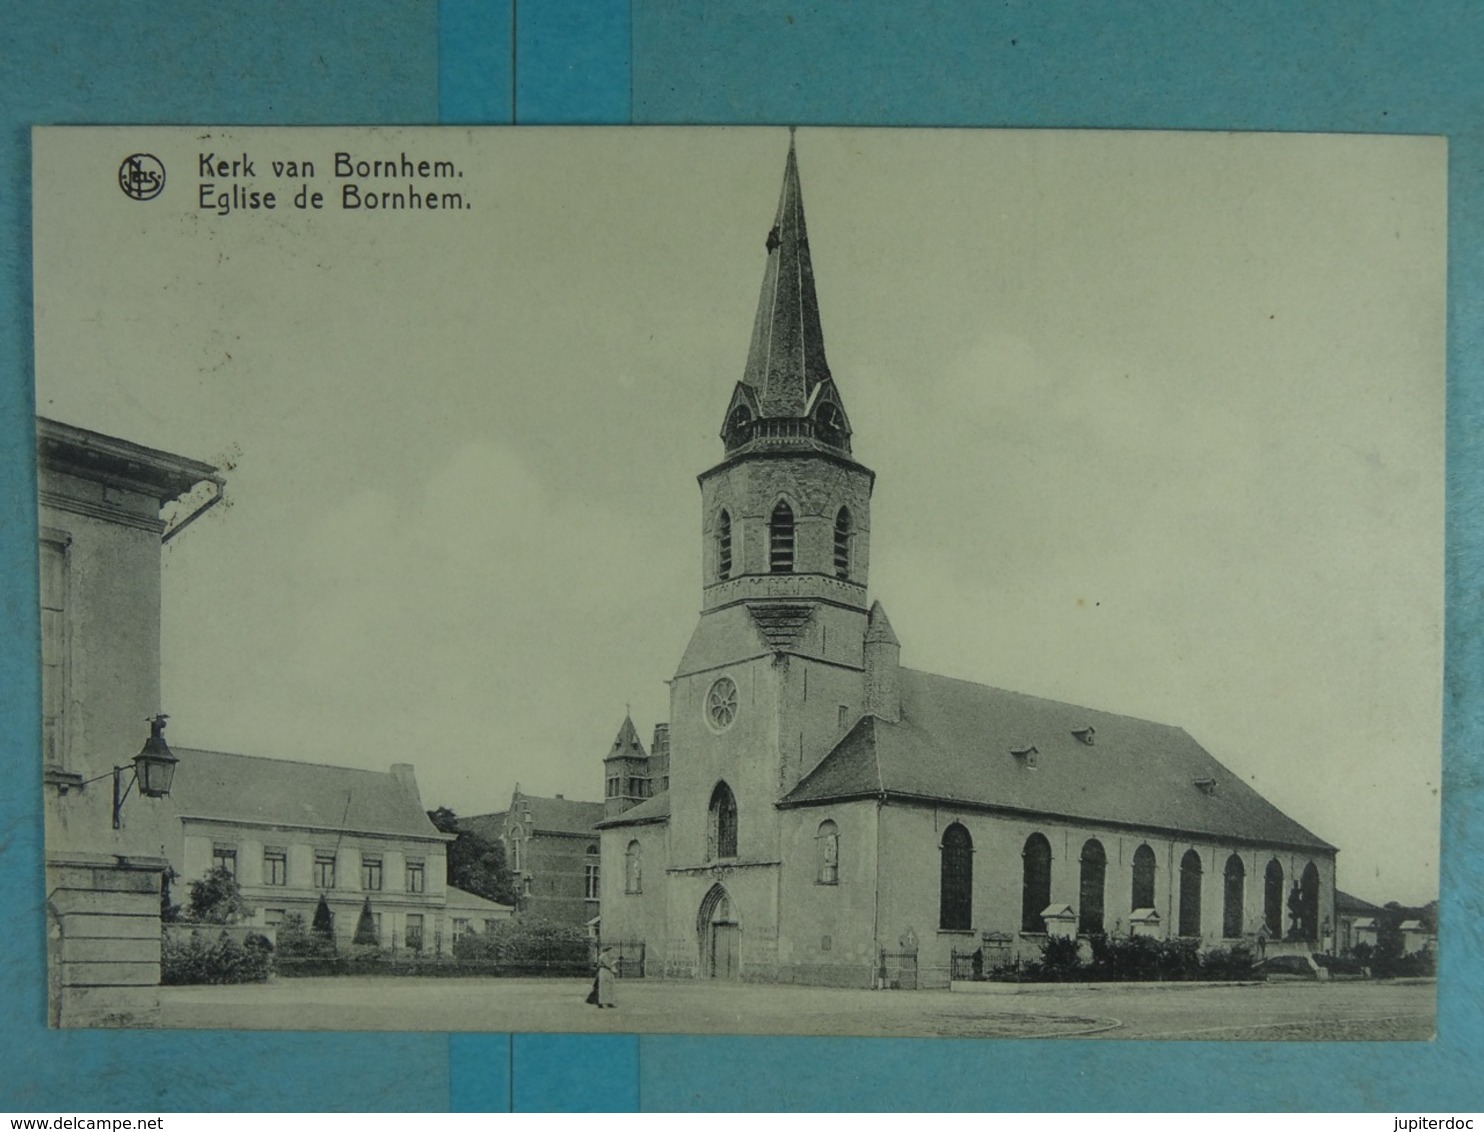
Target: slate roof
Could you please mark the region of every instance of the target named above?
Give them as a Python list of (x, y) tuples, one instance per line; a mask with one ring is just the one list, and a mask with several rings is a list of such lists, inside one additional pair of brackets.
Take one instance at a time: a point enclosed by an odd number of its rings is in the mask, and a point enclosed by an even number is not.
[(600, 802), (575, 801), (563, 798), (548, 798), (520, 793), (512, 802), (512, 812), (523, 803), (528, 803), (534, 832), (576, 835), (590, 834), (604, 815), (604, 804)]
[[(1279, 811), (1201, 747), (1182, 729), (902, 668), (900, 672), (902, 720), (892, 724), (868, 715), (784, 798), (782, 805), (803, 805), (847, 798), (885, 795), (1056, 816), (1118, 826), (1188, 833), (1247, 843), (1257, 842), (1326, 850), (1334, 848)], [(1091, 745), (1073, 734), (1092, 727)]]
[(1354, 914), (1359, 913), (1372, 914), (1384, 911), (1382, 907), (1343, 891), (1336, 889), (1334, 900), (1336, 914)]
[(447, 885), (446, 892), (445, 906), (448, 912), (476, 912), (513, 914), (513, 906), (499, 903), (451, 885)]
[(768, 257), (743, 382), (755, 392), (760, 417), (804, 417), (809, 399), (819, 385), (830, 380), (817, 299), (795, 150), (791, 139), (777, 213), (766, 243)]
[(171, 792), (180, 817), (273, 824), (292, 827), (355, 831), (436, 841), (453, 839), (437, 831), (416, 798), (391, 771), (377, 771), (177, 747), (173, 751), (180, 759)]
[(605, 761), (612, 759), (633, 758), (643, 759), (648, 757), (640, 738), (630, 716), (626, 714), (609, 752), (605, 757)]
[(670, 800), (668, 790), (649, 798), (618, 816), (598, 823), (598, 828), (602, 829), (667, 821), (670, 815)]

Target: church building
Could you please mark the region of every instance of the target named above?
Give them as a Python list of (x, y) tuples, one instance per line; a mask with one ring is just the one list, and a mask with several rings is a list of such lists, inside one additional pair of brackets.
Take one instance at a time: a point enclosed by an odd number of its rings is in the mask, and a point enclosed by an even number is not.
[(608, 813), (601, 830), (601, 933), (607, 941), (643, 941), (648, 977), (732, 978), (857, 986), (890, 985), (908, 968), (915, 986), (947, 985), (954, 956), (981, 951), (990, 961), (1037, 957), (1048, 935), (1135, 934), (1191, 938), (1203, 949), (1282, 938), (1326, 948), (1334, 917), (1335, 849), (1269, 804), (1181, 729), (902, 668), (899, 642), (881, 603), (868, 598), (873, 472), (853, 458), (851, 421), (826, 359), (795, 152), (791, 143), (748, 357), (723, 414), (721, 461), (700, 475), (704, 577), (699, 621), (672, 680), (662, 767), (650, 767), (628, 721), (607, 761)]

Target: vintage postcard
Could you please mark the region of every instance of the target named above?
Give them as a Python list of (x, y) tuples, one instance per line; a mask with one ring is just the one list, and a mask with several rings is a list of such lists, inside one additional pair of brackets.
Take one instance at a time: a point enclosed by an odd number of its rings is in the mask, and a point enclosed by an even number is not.
[(40, 128), (33, 141), (46, 891), (53, 1026), (1425, 1041), (1434, 1036), (1442, 680), (1446, 145), (1442, 138), (987, 130)]

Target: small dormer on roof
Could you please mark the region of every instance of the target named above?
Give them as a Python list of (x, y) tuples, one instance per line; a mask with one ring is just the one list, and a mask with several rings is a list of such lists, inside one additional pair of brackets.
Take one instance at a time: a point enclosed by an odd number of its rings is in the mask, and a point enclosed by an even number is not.
[(1073, 729), (1072, 734), (1078, 741), (1087, 746), (1091, 746), (1095, 745), (1095, 729), (1089, 725), (1084, 726)]
[(1207, 796), (1212, 796), (1216, 793), (1217, 785), (1217, 779), (1213, 776), (1204, 776), (1193, 779), (1193, 785), (1203, 794)]
[(1010, 748), (1010, 753), (1023, 765), (1029, 767), (1035, 767), (1037, 763), (1038, 751), (1034, 745), (1018, 745)]

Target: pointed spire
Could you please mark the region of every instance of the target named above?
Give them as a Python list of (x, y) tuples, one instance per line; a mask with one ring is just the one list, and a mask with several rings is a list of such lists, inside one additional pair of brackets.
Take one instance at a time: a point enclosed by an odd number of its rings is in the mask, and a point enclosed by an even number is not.
[(617, 733), (606, 759), (621, 758), (648, 758), (647, 754), (630, 715), (626, 712), (625, 718)]
[(881, 643), (899, 647), (900, 642), (896, 636), (880, 600), (876, 600), (871, 607), (868, 616), (865, 638), (866, 643)]
[(776, 220), (765, 241), (768, 258), (743, 382), (756, 392), (761, 417), (803, 417), (817, 387), (831, 379), (826, 358), (810, 253), (792, 129)]

